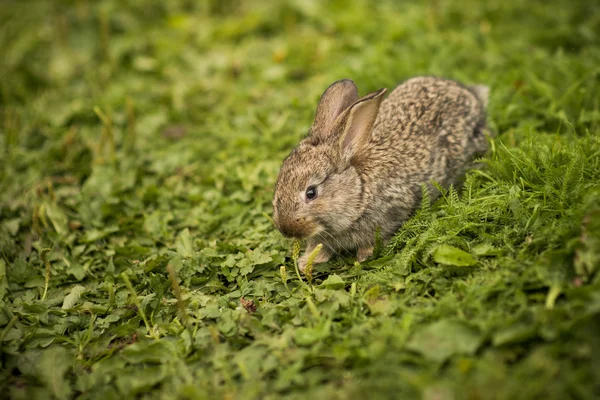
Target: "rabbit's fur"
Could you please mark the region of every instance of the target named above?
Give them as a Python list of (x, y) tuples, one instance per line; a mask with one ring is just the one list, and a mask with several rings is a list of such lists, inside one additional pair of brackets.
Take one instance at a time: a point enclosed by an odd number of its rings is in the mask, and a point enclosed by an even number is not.
[[(431, 188), (431, 181), (436, 181), (445, 188), (460, 179), (475, 157), (484, 153), (488, 147), (485, 109), (487, 105), (488, 89), (483, 86), (466, 87), (454, 81), (435, 77), (415, 77), (401, 84), (383, 101), (384, 88), (359, 99), (355, 83), (348, 79), (335, 82), (322, 94), (310, 132), (284, 161), (277, 180), (273, 204), (275, 225), (285, 236), (308, 239), (306, 251), (299, 261), (300, 268), (304, 270), (308, 256), (319, 242), (324, 245), (314, 263), (326, 262), (337, 251), (355, 249), (360, 262), (372, 255), (376, 231), (379, 227), (383, 240), (389, 239), (410, 216), (420, 204), (423, 183)], [(313, 192), (306, 193), (309, 188), (316, 189), (316, 197), (311, 199)], [(437, 191), (431, 189), (432, 198)]]

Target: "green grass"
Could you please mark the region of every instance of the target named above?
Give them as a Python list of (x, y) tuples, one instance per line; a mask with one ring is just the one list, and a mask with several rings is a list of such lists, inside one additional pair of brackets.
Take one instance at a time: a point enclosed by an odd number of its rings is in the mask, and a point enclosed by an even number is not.
[[(0, 397), (77, 399), (146, 398), (256, 398), (591, 399), (600, 396), (600, 5), (593, 1), (434, 1), (430, 2), (275, 0), (183, 1), (6, 1), (0, 8)], [(491, 86), (489, 124), (498, 132), (482, 169), (470, 172), (462, 189), (446, 191), (434, 205), (427, 202), (387, 245), (376, 249), (376, 258), (360, 265), (342, 257), (315, 268), (311, 282), (301, 283), (294, 272), (293, 247), (269, 222), (273, 184), (282, 159), (307, 131), (320, 94), (332, 81), (348, 76), (356, 81), (361, 94), (422, 74), (433, 74)]]

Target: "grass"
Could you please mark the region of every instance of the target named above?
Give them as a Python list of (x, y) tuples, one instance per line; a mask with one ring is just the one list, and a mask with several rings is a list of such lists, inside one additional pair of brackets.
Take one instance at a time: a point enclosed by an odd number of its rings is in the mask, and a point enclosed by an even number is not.
[[(0, 6), (0, 363), (0, 392), (8, 398), (104, 399), (117, 398), (268, 398), (591, 399), (600, 395), (600, 101), (600, 6), (592, 1), (416, 2), (319, 1), (129, 1), (12, 1)], [(269, 220), (273, 184), (282, 159), (308, 130), (319, 95), (334, 80), (351, 76), (363, 94), (419, 74), (438, 75), (491, 86), (489, 122), (497, 133), (482, 169), (470, 172), (463, 187), (445, 191), (437, 203), (424, 202), (417, 214), (365, 264), (341, 258), (313, 269), (311, 280), (300, 282), (294, 271), (294, 246), (278, 234)]]

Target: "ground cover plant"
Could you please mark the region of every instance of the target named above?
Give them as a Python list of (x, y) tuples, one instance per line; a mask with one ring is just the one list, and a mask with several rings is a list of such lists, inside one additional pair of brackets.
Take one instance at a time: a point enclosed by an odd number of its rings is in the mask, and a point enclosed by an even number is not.
[[(15, 1), (2, 1), (0, 18), (0, 397), (17, 399), (206, 398), (244, 399), (259, 398), (592, 399), (600, 395), (600, 104), (600, 3), (589, 1), (452, 1), (412, 2), (344, 0), (224, 1)], [(281, 160), (307, 131), (320, 93), (333, 81), (348, 76), (356, 81), (362, 94), (420, 74), (438, 75), (491, 86), (489, 123), (497, 133), (481, 169), (469, 173), (462, 188), (449, 189), (435, 204), (427, 201), (389, 243), (379, 245), (373, 258), (359, 265), (352, 257), (334, 259), (300, 280), (293, 267), (297, 246), (277, 233), (270, 220), (272, 188)]]

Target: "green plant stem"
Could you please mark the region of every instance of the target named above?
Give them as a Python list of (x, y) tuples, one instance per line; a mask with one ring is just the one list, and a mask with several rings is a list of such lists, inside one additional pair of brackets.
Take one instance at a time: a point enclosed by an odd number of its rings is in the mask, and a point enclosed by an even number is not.
[(128, 276), (124, 273), (122, 273), (121, 276), (127, 287), (130, 291), (133, 298), (134, 302), (140, 313), (147, 329), (149, 335), (152, 336), (155, 340), (159, 339), (153, 331), (143, 309), (136, 292)]
[(45, 279), (44, 292), (42, 298), (42, 302), (46, 297), (49, 284), (51, 268), (51, 265), (47, 258), (47, 253), (51, 250), (48, 248), (41, 250), (40, 256), (46, 268), (45, 271)]

